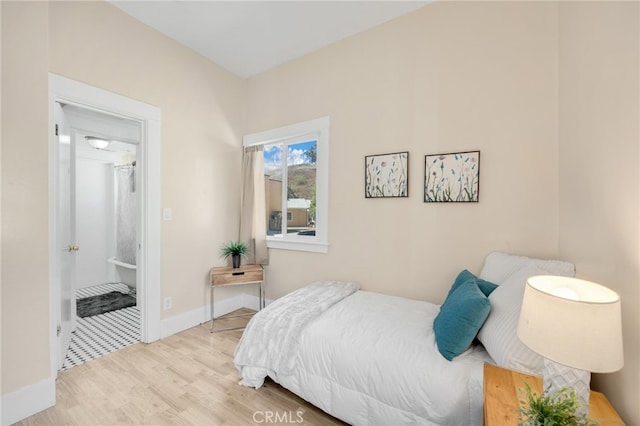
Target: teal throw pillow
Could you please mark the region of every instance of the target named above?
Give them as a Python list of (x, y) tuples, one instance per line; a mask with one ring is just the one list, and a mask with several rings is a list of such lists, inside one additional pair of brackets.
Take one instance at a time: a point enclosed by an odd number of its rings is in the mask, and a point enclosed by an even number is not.
[(468, 349), (488, 316), (491, 308), (489, 299), (483, 293), (474, 280), (470, 279), (458, 284), (447, 297), (433, 323), (435, 338), (439, 352), (449, 361)]
[(488, 297), (498, 286), (495, 284), (477, 277), (472, 273), (465, 269), (461, 272), (459, 274), (451, 287), (449, 291), (449, 295), (460, 285), (464, 282), (468, 280), (474, 280), (484, 295)]

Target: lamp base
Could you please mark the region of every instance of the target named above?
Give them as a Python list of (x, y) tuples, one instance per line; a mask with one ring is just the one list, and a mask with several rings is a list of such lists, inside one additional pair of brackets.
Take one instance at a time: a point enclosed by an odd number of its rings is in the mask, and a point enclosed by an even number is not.
[(545, 358), (543, 370), (543, 382), (544, 390), (548, 390), (549, 394), (553, 394), (564, 388), (570, 388), (576, 391), (577, 396), (583, 405), (579, 408), (577, 414), (587, 414), (590, 394), (590, 381), (591, 373), (588, 371), (572, 368), (555, 362)]

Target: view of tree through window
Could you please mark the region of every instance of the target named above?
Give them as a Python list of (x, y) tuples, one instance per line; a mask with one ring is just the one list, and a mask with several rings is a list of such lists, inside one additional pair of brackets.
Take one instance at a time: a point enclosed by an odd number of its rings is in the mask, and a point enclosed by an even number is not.
[[(316, 140), (292, 144), (281, 144), (265, 145), (264, 152), (265, 193), (266, 198), (267, 222), (267, 235), (295, 234), (305, 236), (315, 236), (316, 186), (316, 163), (317, 145)], [(286, 179), (286, 199), (283, 203), (283, 179)], [(283, 156), (284, 151), (287, 155)]]

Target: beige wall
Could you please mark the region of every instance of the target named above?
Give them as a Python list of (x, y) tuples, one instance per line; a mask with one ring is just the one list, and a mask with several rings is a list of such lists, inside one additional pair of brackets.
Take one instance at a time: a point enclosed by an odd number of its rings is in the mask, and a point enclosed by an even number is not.
[[(161, 196), (163, 207), (173, 207), (173, 221), (162, 221), (161, 273), (163, 297), (173, 297), (173, 310), (161, 312), (164, 318), (206, 305), (209, 267), (224, 264), (218, 253), (223, 242), (238, 238), (241, 147), (245, 114), (245, 82), (214, 64), (104, 2), (55, 2), (51, 5), (50, 48), (50, 71), (78, 80), (157, 106), (162, 109)], [(225, 296), (220, 291), (219, 300)]]
[[(272, 299), (316, 279), (358, 280), (365, 289), (440, 302), (457, 274), (464, 267), (478, 273), (487, 252), (498, 250), (541, 256), (553, 256), (557, 254), (558, 211), (557, 176), (557, 12), (553, 3), (434, 3), (412, 14), (347, 39), (249, 80), (248, 131), (252, 133), (327, 115), (331, 117), (330, 165), (329, 254), (271, 250), (268, 277), (267, 296)], [(478, 204), (424, 204), (422, 198), (424, 155), (481, 149), (480, 200)], [(364, 199), (364, 155), (403, 151), (410, 151), (409, 199)]]
[(105, 2), (54, 2), (50, 3), (2, 2), (2, 112), (2, 229), (2, 393), (6, 394), (49, 377), (49, 337), (48, 226), (47, 73), (52, 72), (157, 106), (162, 110), (161, 187), (162, 206), (173, 208), (173, 221), (162, 222), (161, 297), (173, 296), (173, 309), (161, 312), (164, 318), (201, 308), (208, 303), (208, 268), (223, 263), (219, 256), (219, 249), (223, 242), (237, 238), (239, 214), (239, 185), (241, 157), (241, 138), (244, 133), (246, 83), (207, 60), (137, 21)]
[(50, 314), (49, 304), (48, 241), (48, 152), (47, 148), (48, 106), (48, 42), (47, 38), (48, 10), (46, 4), (2, 2), (2, 225), (2, 263), (1, 267), (2, 285), (1, 293), (2, 305), (1, 331), (2, 347), (1, 386), (3, 394), (49, 378)]
[[(432, 4), (414, 13), (338, 43), (249, 80), (249, 133), (327, 115), (331, 116), (330, 195), (330, 249), (327, 255), (272, 250), (268, 274), (268, 297), (277, 297), (314, 279), (357, 279), (365, 289), (440, 302), (458, 270), (467, 267), (477, 273), (485, 254), (492, 250), (562, 258), (576, 263), (579, 276), (605, 283), (620, 292), (623, 300), (626, 368), (620, 373), (594, 377), (594, 386), (605, 391), (628, 424), (640, 424), (638, 398), (639, 374), (639, 248), (638, 3), (454, 2)], [(424, 154), (481, 149), (480, 202), (476, 205), (423, 204), (421, 200)], [(364, 200), (362, 163), (364, 155), (410, 150), (410, 199)]]
[(618, 373), (594, 376), (594, 386), (604, 390), (627, 424), (640, 424), (639, 388), (640, 384), (640, 252), (639, 248), (640, 150), (640, 85), (640, 42), (639, 3), (586, 2), (561, 4), (559, 8), (560, 96), (560, 221), (559, 246), (561, 256), (576, 262), (578, 276), (608, 285), (620, 294), (622, 303), (625, 357), (625, 368)]

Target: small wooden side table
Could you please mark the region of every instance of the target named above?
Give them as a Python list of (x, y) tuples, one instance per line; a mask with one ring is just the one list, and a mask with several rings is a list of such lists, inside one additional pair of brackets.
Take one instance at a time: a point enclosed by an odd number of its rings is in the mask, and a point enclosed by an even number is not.
[[(484, 426), (500, 426), (517, 425), (519, 414), (516, 410), (520, 407), (519, 402), (518, 388), (524, 388), (524, 383), (528, 383), (531, 389), (539, 393), (542, 391), (542, 378), (484, 363)], [(624, 425), (624, 423), (603, 393), (591, 391), (588, 417), (592, 420), (596, 421), (602, 426), (614, 426)]]
[[(232, 327), (214, 331), (214, 323), (215, 319), (214, 308), (214, 290), (216, 287), (233, 285), (259, 284), (259, 310), (263, 308), (265, 303), (264, 290), (264, 268), (260, 265), (251, 264), (238, 267), (240, 268), (224, 267), (213, 267), (210, 271), (210, 279), (211, 291), (210, 296), (211, 322), (210, 333), (225, 331), (243, 328), (244, 327)], [(241, 314), (225, 318), (232, 318), (251, 315), (254, 314)]]

